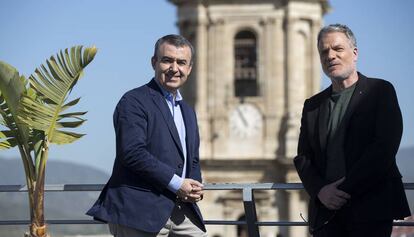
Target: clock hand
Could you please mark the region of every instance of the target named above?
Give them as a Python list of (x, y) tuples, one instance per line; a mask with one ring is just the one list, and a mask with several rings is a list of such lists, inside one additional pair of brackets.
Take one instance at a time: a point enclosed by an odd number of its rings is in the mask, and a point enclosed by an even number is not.
[(242, 112), (241, 113), (240, 108), (238, 108), (236, 109), (243, 123), (246, 127), (248, 127), (248, 123)]

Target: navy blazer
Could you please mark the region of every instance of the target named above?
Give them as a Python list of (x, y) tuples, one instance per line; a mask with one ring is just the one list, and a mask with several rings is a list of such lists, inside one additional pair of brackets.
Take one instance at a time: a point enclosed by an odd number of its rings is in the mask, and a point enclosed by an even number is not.
[[(408, 205), (401, 179), (401, 175), (397, 167), (395, 156), (398, 150), (402, 134), (402, 117), (394, 88), (389, 82), (379, 79), (368, 78), (358, 72), (359, 79), (346, 111), (337, 131), (345, 132), (344, 143), (346, 179), (338, 188), (352, 195), (345, 208), (349, 208), (353, 221), (360, 222), (367, 221), (401, 219), (411, 214)], [(318, 199), (317, 194), (323, 186), (329, 183), (325, 178), (326, 163), (327, 123), (329, 114), (327, 105), (333, 86), (306, 100), (303, 108), (298, 150), (298, 155), (294, 160), (296, 168), (306, 190), (310, 196), (309, 209), (309, 220), (311, 228), (319, 225), (331, 217), (334, 212), (327, 210)]]
[[(146, 232), (157, 232), (162, 229), (171, 215), (176, 201), (176, 195), (167, 189), (168, 185), (174, 174), (182, 176), (184, 156), (179, 137), (172, 115), (157, 83), (152, 79), (149, 83), (126, 93), (120, 100), (114, 112), (114, 124), (116, 136), (116, 156), (112, 174), (108, 182), (101, 193), (98, 199), (87, 214), (101, 221), (119, 224)], [(187, 163), (187, 172), (186, 177), (202, 182), (199, 159), (199, 137), (197, 121), (194, 110), (183, 101), (179, 101), (186, 129)], [(196, 204), (189, 204), (202, 224), (203, 222), (201, 214)]]

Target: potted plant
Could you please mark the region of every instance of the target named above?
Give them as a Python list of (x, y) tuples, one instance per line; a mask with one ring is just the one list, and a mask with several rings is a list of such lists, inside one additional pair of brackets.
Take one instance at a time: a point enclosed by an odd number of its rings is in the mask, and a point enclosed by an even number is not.
[(85, 134), (79, 134), (68, 130), (82, 125), (86, 121), (82, 116), (87, 112), (68, 112), (68, 110), (77, 104), (81, 98), (74, 99), (69, 101), (68, 97), (73, 88), (81, 77), (84, 69), (94, 58), (97, 51), (96, 47), (85, 48), (81, 46), (77, 46), (64, 50), (47, 60), (46, 65), (42, 65), (27, 79), (18, 73), (17, 69), (0, 60), (0, 123), (2, 127), (0, 134), (0, 149), (6, 149), (18, 146), (24, 168), (27, 187), (30, 212), (30, 231), (24, 236), (37, 237), (48, 236), (44, 215), (44, 191), (46, 163), (48, 158), (50, 144), (66, 144), (71, 143), (82, 137)]

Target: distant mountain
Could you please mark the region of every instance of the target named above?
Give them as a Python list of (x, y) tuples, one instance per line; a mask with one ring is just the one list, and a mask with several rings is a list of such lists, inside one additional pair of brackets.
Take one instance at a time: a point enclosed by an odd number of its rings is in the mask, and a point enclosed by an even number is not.
[[(45, 199), (45, 214), (47, 219), (91, 219), (84, 214), (97, 198), (100, 192), (46, 192)], [(109, 174), (91, 167), (67, 162), (57, 161), (50, 159), (48, 162), (46, 172), (46, 184), (102, 184), (108, 182)], [(25, 220), (29, 219), (27, 193), (0, 193), (0, 220)], [(4, 159), (0, 157), (0, 185), (11, 184), (25, 184), (24, 170), (20, 159)], [(88, 234), (98, 234), (107, 233), (107, 229), (106, 225), (53, 225), (49, 227), (53, 237), (59, 237), (65, 235)], [(21, 237), (27, 230), (27, 226), (1, 226), (0, 231), (0, 236), (17, 237)]]
[[(400, 170), (403, 176), (403, 181), (406, 182), (410, 182), (414, 183), (414, 146), (412, 147), (402, 148), (398, 151), (397, 156), (397, 163)], [(413, 191), (410, 192), (414, 192), (414, 189)]]
[[(83, 165), (67, 162), (61, 161), (57, 161), (50, 158), (48, 161), (46, 171), (46, 184), (61, 184), (65, 183), (76, 184), (83, 184), (106, 183), (109, 177), (109, 174), (95, 168)], [(25, 184), (24, 169), (20, 158), (12, 159), (5, 159), (0, 156), (0, 185), (9, 184)]]

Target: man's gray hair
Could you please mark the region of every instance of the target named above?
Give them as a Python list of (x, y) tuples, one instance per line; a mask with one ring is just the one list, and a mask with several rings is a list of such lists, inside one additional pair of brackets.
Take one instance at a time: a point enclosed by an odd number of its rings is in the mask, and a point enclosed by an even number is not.
[(323, 27), (320, 31), (318, 35), (318, 38), (317, 45), (319, 49), (319, 44), (321, 39), (324, 35), (328, 33), (337, 32), (344, 33), (351, 43), (351, 46), (355, 47), (356, 49), (357, 45), (356, 38), (351, 30), (348, 26), (341, 24), (330, 24), (330, 25)]
[(158, 58), (158, 51), (160, 46), (165, 42), (176, 47), (183, 47), (187, 46), (190, 48), (191, 52), (191, 58), (190, 65), (192, 65), (194, 61), (195, 51), (193, 45), (184, 37), (180, 35), (170, 34), (171, 35), (166, 35), (157, 40), (157, 41), (154, 48), (154, 53), (153, 57)]

